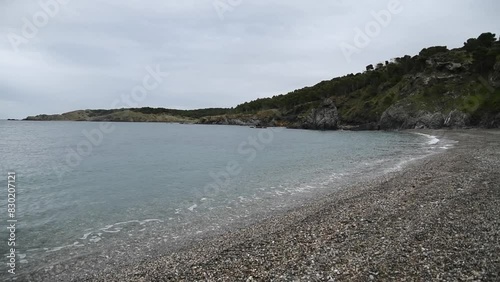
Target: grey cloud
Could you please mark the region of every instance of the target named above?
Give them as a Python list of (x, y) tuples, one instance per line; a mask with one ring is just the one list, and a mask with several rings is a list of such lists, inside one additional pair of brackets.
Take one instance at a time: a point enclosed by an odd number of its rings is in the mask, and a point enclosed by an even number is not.
[(18, 54), (14, 52), (7, 36), (13, 32), (20, 33), (24, 17), (30, 19), (41, 8), (36, 1), (0, 1), (0, 118), (18, 118), (41, 113), (57, 113), (83, 108), (110, 108), (112, 102), (140, 82), (145, 73), (144, 67), (158, 64), (171, 75), (159, 89), (153, 90), (141, 106), (188, 108), (213, 107), (231, 107), (248, 100), (285, 93), (335, 76), (362, 71), (366, 65), (406, 54), (414, 54), (424, 47), (435, 45), (461, 46), (465, 39), (476, 36), (485, 31), (495, 32), (499, 28), (496, 12), (500, 7), (496, 0), (476, 1), (468, 0), (420, 1), (400, 0), (404, 11), (393, 16), (391, 22), (364, 48), (348, 62), (339, 47), (340, 43), (353, 41), (355, 27), (363, 29), (374, 17), (370, 14), (386, 8), (390, 0), (371, 1), (323, 0), (314, 1), (282, 0), (273, 1), (245, 0), (225, 13), (222, 21), (214, 8), (214, 1), (187, 0), (183, 1), (159, 0), (145, 2), (136, 0), (82, 1), (70, 0), (29, 42), (20, 46)]

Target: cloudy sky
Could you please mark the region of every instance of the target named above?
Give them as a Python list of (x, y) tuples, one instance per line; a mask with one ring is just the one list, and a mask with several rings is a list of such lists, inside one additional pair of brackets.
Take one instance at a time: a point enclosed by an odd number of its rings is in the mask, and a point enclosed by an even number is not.
[(461, 47), (466, 38), (475, 37), (486, 31), (500, 33), (500, 1), (447, 0), (437, 1), (396, 0), (323, 0), (309, 1), (287, 0), (146, 0), (50, 0), (28, 1), (0, 0), (0, 119), (19, 118), (42, 113), (60, 113), (78, 109), (121, 107), (114, 102), (141, 85), (150, 68), (170, 73), (161, 83), (151, 89), (137, 105), (186, 109), (209, 107), (231, 107), (249, 100), (281, 94), (341, 75), (363, 71), (366, 65), (406, 54), (416, 55), (423, 47), (438, 45)]

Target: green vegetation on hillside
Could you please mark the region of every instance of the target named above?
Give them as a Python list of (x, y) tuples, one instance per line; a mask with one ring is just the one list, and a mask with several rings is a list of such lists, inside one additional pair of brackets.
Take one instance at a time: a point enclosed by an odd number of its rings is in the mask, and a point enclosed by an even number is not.
[[(398, 57), (388, 61), (368, 65), (364, 72), (339, 77), (284, 94), (243, 103), (232, 109), (216, 108), (192, 110), (180, 110), (149, 107), (111, 110), (92, 110), (78, 111), (57, 115), (42, 115), (26, 118), (32, 120), (148, 121), (163, 122), (191, 122), (225, 124), (261, 124), (311, 128), (304, 123), (323, 118), (316, 113), (328, 114), (330, 119), (337, 118), (340, 125), (346, 126), (371, 125), (367, 128), (375, 128), (383, 122), (387, 128), (409, 128), (417, 126), (429, 126), (428, 116), (433, 114), (432, 126), (443, 126), (452, 118), (461, 117), (459, 121), (448, 123), (449, 126), (458, 125), (486, 126), (500, 127), (500, 42), (493, 33), (484, 33), (476, 38), (469, 38), (461, 48), (449, 49), (445, 46), (436, 46), (422, 49), (418, 55)], [(334, 106), (330, 112), (316, 111), (327, 98)], [(338, 122), (330, 120), (334, 125)]]
[(196, 122), (200, 117), (222, 115), (229, 113), (231, 109), (217, 108), (213, 108), (194, 110), (182, 110), (159, 108), (144, 107), (142, 108), (116, 109), (79, 110), (58, 115), (45, 115), (31, 116), (25, 119), (28, 120), (56, 120), (87, 121), (113, 121), (118, 122), (122, 121), (145, 122), (186, 122), (191, 123)]
[(500, 109), (498, 85), (489, 85), (488, 79), (498, 83), (498, 67), (500, 60), (500, 43), (492, 33), (483, 33), (477, 38), (471, 38), (460, 48), (450, 50), (445, 46), (437, 46), (423, 49), (418, 55), (400, 57), (375, 65), (368, 65), (365, 72), (343, 76), (327, 81), (323, 81), (314, 86), (296, 90), (285, 95), (279, 95), (268, 98), (259, 99), (241, 104), (235, 108), (235, 112), (251, 114), (270, 109), (279, 109), (284, 116), (295, 117), (315, 107), (325, 98), (332, 98), (338, 108), (342, 124), (362, 124), (374, 122), (378, 122), (382, 113), (392, 105), (404, 99), (411, 103), (415, 110), (442, 111), (450, 111), (455, 108), (474, 115), (485, 112), (498, 113)]

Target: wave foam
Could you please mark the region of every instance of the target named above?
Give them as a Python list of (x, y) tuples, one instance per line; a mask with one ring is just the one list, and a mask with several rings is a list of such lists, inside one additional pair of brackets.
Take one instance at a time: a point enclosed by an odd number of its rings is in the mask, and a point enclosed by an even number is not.
[(430, 139), (427, 143), (429, 145), (434, 145), (440, 142), (440, 139), (439, 139), (435, 136), (427, 134), (415, 132), (413, 133), (419, 135), (424, 136)]

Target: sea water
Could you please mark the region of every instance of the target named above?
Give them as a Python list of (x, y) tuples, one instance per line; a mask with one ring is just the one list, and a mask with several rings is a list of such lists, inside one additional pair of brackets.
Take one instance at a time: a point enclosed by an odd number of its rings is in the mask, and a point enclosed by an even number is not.
[[(190, 125), (155, 123), (32, 122), (22, 121), (0, 121), (0, 171), (4, 180), (1, 189), (0, 216), (1, 233), (0, 250), (6, 263), (9, 252), (7, 222), (7, 172), (16, 172), (16, 268), (18, 273), (27, 273), (41, 269), (49, 270), (62, 261), (79, 260), (83, 265), (92, 259), (107, 265), (120, 261), (130, 261), (165, 252), (189, 239), (243, 225), (306, 202), (320, 195), (331, 193), (360, 179), (398, 170), (411, 161), (447, 148), (448, 144), (443, 144), (433, 136), (400, 132), (307, 131), (278, 128), (259, 129), (235, 126)], [(0, 277), (8, 272), (5, 268)]]

